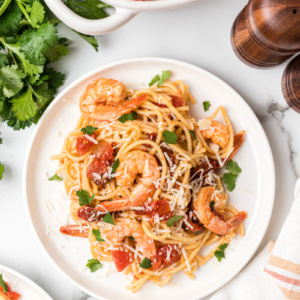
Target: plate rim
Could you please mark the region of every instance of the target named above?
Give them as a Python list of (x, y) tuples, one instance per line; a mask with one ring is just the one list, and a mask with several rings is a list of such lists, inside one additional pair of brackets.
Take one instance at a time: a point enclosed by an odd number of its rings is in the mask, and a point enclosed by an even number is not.
[(33, 287), (38, 291), (44, 296), (45, 296), (45, 299), (52, 300), (54, 300), (46, 291), (31, 279), (25, 275), (11, 268), (4, 265), (0, 264), (0, 270), (9, 273), (14, 277), (15, 277), (20, 280), (27, 283)]
[[(55, 105), (62, 97), (65, 94), (89, 77), (107, 69), (120, 65), (141, 62), (157, 62), (178, 65), (189, 69), (193, 69), (212, 79), (216, 82), (221, 85), (241, 100), (238, 102), (244, 105), (258, 127), (267, 149), (271, 170), (271, 175), (269, 178), (271, 188), (269, 204), (270, 208), (258, 236), (255, 243), (236, 269), (227, 277), (218, 283), (212, 288), (204, 292), (201, 299), (211, 294), (221, 288), (235, 277), (248, 263), (256, 252), (262, 241), (268, 228), (274, 207), (275, 195), (275, 187), (276, 179), (274, 159), (269, 141), (263, 128), (255, 113), (247, 102), (239, 93), (223, 80), (210, 72), (200, 67), (193, 64), (178, 60), (161, 57), (138, 57), (136, 58), (132, 58), (119, 60), (99, 66), (80, 76), (61, 91), (49, 105), (39, 121), (31, 137), (27, 150), (24, 162), (23, 175), (23, 181), (22, 181), (26, 215), (29, 220), (30, 226), (39, 245), (50, 261), (60, 273), (76, 287), (89, 295), (102, 300), (111, 300), (90, 291), (79, 283), (74, 280), (65, 273), (50, 255), (43, 244), (36, 231), (30, 214), (29, 205), (27, 194), (27, 185), (26, 176), (28, 168), (28, 164), (31, 150), (37, 134), (44, 120)], [(185, 300), (199, 300), (199, 296), (196, 295)]]

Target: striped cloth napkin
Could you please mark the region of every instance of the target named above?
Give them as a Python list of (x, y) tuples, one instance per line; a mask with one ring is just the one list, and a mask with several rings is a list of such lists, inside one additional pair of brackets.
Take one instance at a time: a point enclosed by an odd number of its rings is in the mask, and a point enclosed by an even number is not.
[(270, 300), (282, 300), (287, 299), (296, 300), (300, 300), (300, 178), (296, 181), (295, 194), (295, 200), (292, 206), (289, 214), (284, 224), (276, 242), (270, 242), (235, 278), (222, 288), (209, 297), (209, 300)]

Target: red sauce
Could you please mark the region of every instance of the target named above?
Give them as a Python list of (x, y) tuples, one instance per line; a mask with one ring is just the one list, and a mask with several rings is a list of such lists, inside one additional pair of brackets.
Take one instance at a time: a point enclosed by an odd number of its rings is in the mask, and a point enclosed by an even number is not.
[[(152, 258), (152, 266), (154, 271), (156, 271), (162, 268), (168, 267), (169, 266), (179, 261), (181, 256), (177, 251), (175, 248), (175, 245), (165, 245), (158, 250), (157, 254), (153, 260)], [(168, 253), (170, 253), (169, 257), (168, 258)]]

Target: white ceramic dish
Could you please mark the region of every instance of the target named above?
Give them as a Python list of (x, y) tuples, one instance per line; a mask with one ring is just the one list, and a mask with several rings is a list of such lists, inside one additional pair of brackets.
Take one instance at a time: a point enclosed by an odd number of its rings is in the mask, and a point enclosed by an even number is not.
[(104, 2), (114, 7), (115, 9), (115, 13), (104, 19), (96, 20), (89, 20), (81, 17), (72, 12), (61, 0), (44, 0), (48, 6), (59, 19), (73, 29), (82, 33), (92, 35), (100, 35), (108, 33), (117, 29), (125, 24), (142, 11), (149, 11), (173, 9), (190, 5), (201, 1), (203, 0), (155, 0), (145, 1), (123, 0), (105, 0)]
[(8, 283), (12, 290), (20, 294), (20, 296), (19, 300), (53, 300), (48, 294), (35, 283), (25, 276), (5, 266), (1, 265), (0, 266), (0, 274), (4, 275), (3, 276), (3, 279)]
[[(259, 245), (267, 228), (272, 211), (275, 185), (274, 165), (270, 148), (264, 132), (257, 118), (245, 101), (228, 85), (208, 72), (195, 66), (178, 61), (160, 58), (138, 58), (118, 62), (101, 67), (81, 77), (59, 94), (44, 114), (37, 127), (33, 136), (25, 163), (24, 176), (24, 190), (30, 221), (41, 246), (52, 261), (75, 285), (84, 291), (100, 299), (118, 299), (127, 300), (132, 299), (155, 300), (196, 300), (213, 292), (229, 281), (242, 269), (252, 256)], [(180, 79), (190, 86), (190, 90), (198, 101), (191, 109), (191, 114), (198, 118), (205, 118), (209, 113), (203, 111), (202, 101), (210, 100), (211, 104), (210, 113), (220, 104), (225, 106), (232, 121), (235, 132), (246, 129), (246, 138), (243, 146), (235, 157), (242, 169), (237, 182), (237, 188), (229, 195), (231, 203), (240, 210), (247, 210), (248, 216), (245, 222), (246, 234), (244, 238), (238, 237), (231, 242), (226, 252), (226, 258), (220, 263), (214, 258), (196, 271), (196, 280), (191, 280), (182, 272), (175, 275), (170, 284), (162, 289), (149, 282), (141, 289), (137, 295), (133, 295), (124, 288), (129, 283), (125, 275), (121, 273), (115, 273), (107, 278), (102, 278), (108, 266), (92, 274), (89, 270), (83, 271), (85, 265), (91, 257), (88, 241), (84, 239), (68, 237), (59, 234), (59, 227), (66, 224), (69, 202), (66, 198), (63, 183), (47, 181), (46, 173), (52, 177), (57, 166), (57, 162), (50, 162), (49, 156), (60, 153), (64, 138), (74, 127), (79, 116), (78, 99), (85, 88), (90, 81), (99, 77), (104, 77), (117, 79), (135, 88), (139, 88), (148, 83), (157, 74), (166, 69), (172, 70), (172, 80)], [(52, 212), (48, 213), (44, 201), (50, 202), (53, 207)]]

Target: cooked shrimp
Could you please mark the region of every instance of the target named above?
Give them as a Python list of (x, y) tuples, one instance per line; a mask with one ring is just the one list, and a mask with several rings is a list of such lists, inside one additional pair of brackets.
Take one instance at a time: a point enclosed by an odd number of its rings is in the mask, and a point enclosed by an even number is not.
[(226, 148), (230, 140), (230, 135), (228, 130), (226, 126), (225, 126), (219, 122), (214, 120), (212, 120), (208, 128), (200, 131), (205, 139), (210, 139), (213, 143), (218, 145), (222, 149)]
[(79, 104), (82, 117), (88, 117), (100, 121), (114, 120), (120, 117), (121, 115), (129, 113), (133, 110), (137, 108), (146, 98), (148, 94), (144, 94), (137, 97), (128, 101), (125, 100), (126, 94), (126, 86), (122, 83), (118, 81), (111, 79), (98, 78), (94, 81), (88, 85), (86, 89), (80, 98)]
[(211, 231), (219, 235), (223, 236), (232, 231), (239, 226), (240, 223), (244, 221), (247, 216), (246, 212), (242, 211), (235, 216), (226, 221), (222, 217), (221, 215), (214, 213), (210, 206), (211, 201), (215, 200), (219, 201), (215, 198), (216, 196), (215, 189), (212, 187), (204, 187), (200, 189), (200, 190), (197, 196), (197, 200), (192, 204), (197, 213), (200, 222), (202, 222), (205, 227)]
[[(158, 180), (160, 176), (160, 172), (158, 169), (159, 166), (155, 158), (151, 155), (147, 153), (140, 150), (136, 150), (128, 153), (123, 156), (119, 166), (117, 170), (117, 175), (116, 179), (119, 186), (126, 188), (131, 188), (133, 185), (136, 179), (138, 179), (138, 182), (133, 189), (129, 198), (120, 199), (109, 201), (101, 202), (100, 209), (104, 209), (108, 211), (128, 210), (132, 207), (137, 207), (141, 205), (148, 200), (149, 197), (152, 197), (155, 192), (155, 187), (154, 182)], [(141, 175), (141, 178), (138, 178), (138, 175)]]
[(125, 237), (132, 237), (136, 240), (137, 249), (140, 250), (143, 255), (149, 259), (156, 256), (156, 248), (154, 240), (148, 237), (144, 231), (140, 223), (136, 220), (128, 219), (122, 218), (124, 219), (115, 219), (115, 226), (106, 223), (102, 223), (100, 227), (101, 237), (106, 241), (101, 243), (105, 248), (111, 246), (111, 242), (114, 246), (114, 248), (118, 248), (123, 241)]

